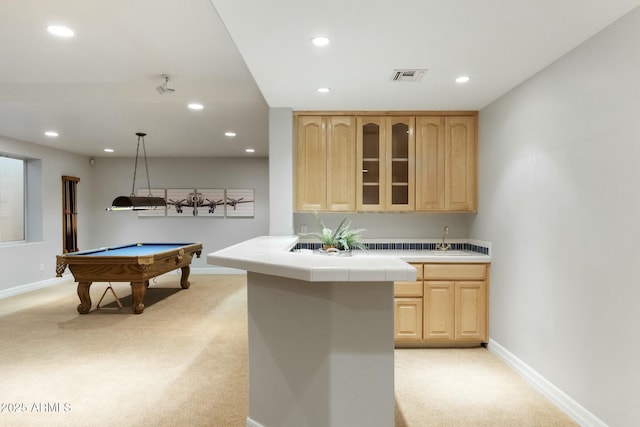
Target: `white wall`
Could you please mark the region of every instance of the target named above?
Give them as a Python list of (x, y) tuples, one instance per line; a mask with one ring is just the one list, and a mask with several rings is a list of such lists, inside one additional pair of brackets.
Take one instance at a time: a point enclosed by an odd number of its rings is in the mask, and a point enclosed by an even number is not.
[[(151, 188), (195, 189), (200, 188), (253, 188), (255, 192), (255, 218), (177, 217), (140, 217), (133, 211), (108, 212), (104, 210), (117, 195), (130, 195), (133, 175), (134, 158), (110, 158), (102, 157), (96, 159), (92, 168), (96, 184), (92, 196), (93, 206), (89, 212), (95, 226), (87, 231), (90, 248), (137, 242), (155, 242), (162, 241), (203, 242), (203, 258), (193, 260), (191, 268), (210, 268), (206, 263), (206, 254), (260, 235), (268, 235), (269, 220), (268, 159), (262, 158), (148, 158)], [(143, 165), (139, 164), (135, 188), (147, 188), (147, 183)]]
[(269, 189), (271, 203), (270, 208), (270, 218), (269, 235), (293, 235), (293, 155), (292, 151), (293, 139), (292, 109), (287, 108), (270, 108), (269, 113), (269, 180), (272, 184)]
[(479, 213), (471, 222), (470, 237), (492, 241), (493, 259), (492, 267), (490, 337), (563, 391), (594, 415), (611, 426), (640, 426), (640, 406), (636, 403), (640, 392), (640, 335), (640, 166), (640, 8), (635, 10), (480, 112)]
[(91, 221), (88, 213), (93, 182), (87, 157), (0, 136), (0, 152), (20, 158), (41, 159), (41, 177), (36, 176), (36, 185), (41, 186), (42, 201), (35, 201), (42, 209), (42, 217), (37, 219), (38, 223), (28, 234), (36, 236), (36, 240), (25, 243), (0, 245), (0, 291), (50, 279), (55, 277), (55, 256), (62, 253), (63, 247), (62, 224), (62, 175), (79, 176), (78, 193), (78, 222), (80, 247), (87, 247), (88, 237), (81, 232), (91, 227)]

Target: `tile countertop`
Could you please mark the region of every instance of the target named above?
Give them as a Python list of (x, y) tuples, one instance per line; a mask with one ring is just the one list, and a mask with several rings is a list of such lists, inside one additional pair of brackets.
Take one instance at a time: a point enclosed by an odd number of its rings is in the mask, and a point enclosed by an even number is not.
[(387, 256), (396, 257), (406, 262), (421, 263), (491, 263), (491, 257), (480, 253), (466, 250), (455, 250), (442, 252), (427, 250), (368, 250), (364, 251), (354, 251), (354, 257)]
[(352, 256), (334, 256), (318, 254), (311, 250), (303, 249), (291, 251), (299, 240), (298, 236), (265, 236), (252, 239), (212, 253), (207, 255), (207, 263), (259, 273), (314, 282), (343, 281), (415, 281), (416, 271), (406, 262), (471, 263), (487, 263), (491, 261), (490, 256), (475, 252), (458, 250), (447, 253), (435, 253), (429, 250), (376, 250), (354, 251)]
[(252, 239), (206, 255), (208, 264), (223, 266), (259, 273), (313, 282), (412, 281), (416, 279), (416, 270), (405, 262), (396, 257), (384, 255), (374, 256), (356, 256), (350, 257), (318, 255), (314, 253), (290, 252), (298, 241), (298, 236), (265, 236)]

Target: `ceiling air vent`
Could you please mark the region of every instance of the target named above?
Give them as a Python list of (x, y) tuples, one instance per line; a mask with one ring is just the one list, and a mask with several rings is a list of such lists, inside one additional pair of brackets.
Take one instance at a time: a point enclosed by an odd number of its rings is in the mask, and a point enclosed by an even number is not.
[(393, 73), (390, 80), (397, 81), (411, 81), (415, 82), (420, 81), (423, 76), (427, 70), (425, 69), (394, 69)]

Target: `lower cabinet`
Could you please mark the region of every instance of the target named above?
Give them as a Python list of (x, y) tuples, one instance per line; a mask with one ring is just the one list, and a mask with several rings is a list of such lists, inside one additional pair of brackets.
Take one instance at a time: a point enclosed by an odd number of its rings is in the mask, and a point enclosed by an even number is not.
[(418, 271), (416, 282), (395, 282), (395, 303), (394, 326), (396, 347), (402, 346), (461, 345), (479, 344), (488, 341), (488, 264), (426, 264), (412, 264)]
[(423, 331), (423, 303), (422, 298), (395, 298), (394, 305), (394, 333), (396, 339), (416, 341), (422, 339)]

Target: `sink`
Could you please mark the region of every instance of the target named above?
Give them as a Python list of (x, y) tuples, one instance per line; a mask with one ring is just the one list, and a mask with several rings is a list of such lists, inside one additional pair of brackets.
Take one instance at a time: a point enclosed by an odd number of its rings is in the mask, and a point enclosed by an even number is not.
[(432, 255), (445, 256), (453, 256), (470, 255), (472, 254), (468, 251), (460, 250), (449, 250), (445, 251), (439, 250), (432, 250), (430, 251)]

